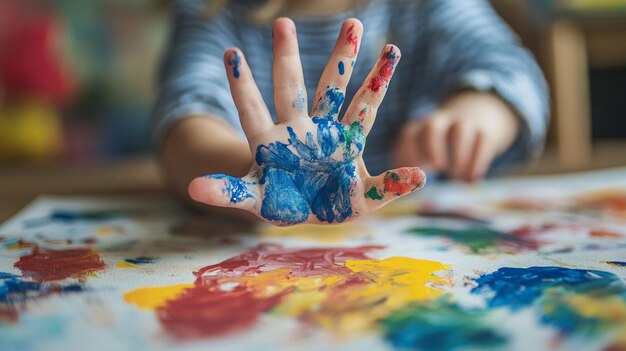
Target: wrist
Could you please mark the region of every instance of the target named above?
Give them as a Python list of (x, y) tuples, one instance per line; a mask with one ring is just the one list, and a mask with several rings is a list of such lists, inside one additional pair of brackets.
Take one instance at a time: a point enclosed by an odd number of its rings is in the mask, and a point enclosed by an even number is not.
[(179, 193), (186, 197), (188, 184), (193, 178), (212, 173), (223, 173), (235, 176), (243, 176), (251, 168), (252, 158), (246, 139), (241, 138), (233, 128), (217, 118), (208, 116), (190, 116), (182, 119), (177, 123), (173, 125), (163, 138), (160, 147), (160, 159), (170, 186)]

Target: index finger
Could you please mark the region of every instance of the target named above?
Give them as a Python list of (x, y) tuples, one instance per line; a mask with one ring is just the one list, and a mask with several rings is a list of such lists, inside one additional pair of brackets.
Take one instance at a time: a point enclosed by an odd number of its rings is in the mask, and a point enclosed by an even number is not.
[(256, 135), (269, 129), (274, 126), (270, 113), (254, 80), (252, 73), (242, 52), (236, 48), (231, 48), (224, 53), (224, 63), (226, 67), (228, 79), (233, 99), (238, 111), (241, 125), (249, 141)]

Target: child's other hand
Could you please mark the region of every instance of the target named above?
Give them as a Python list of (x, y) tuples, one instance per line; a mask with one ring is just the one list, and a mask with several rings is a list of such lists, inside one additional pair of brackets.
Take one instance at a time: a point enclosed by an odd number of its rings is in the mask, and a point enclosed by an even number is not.
[(498, 97), (490, 93), (470, 91), (464, 91), (454, 96), (425, 118), (409, 121), (401, 131), (394, 148), (394, 158), (397, 164), (403, 166), (411, 166), (418, 165), (447, 174), (451, 179), (469, 182), (474, 182), (484, 177), (492, 161), (512, 144), (519, 131), (519, 119), (510, 107)]
[(335, 47), (320, 80), (312, 109), (309, 115), (295, 27), (293, 21), (282, 18), (274, 23), (274, 47), (273, 70), (274, 94), (277, 118), (274, 123), (256, 85), (246, 60), (239, 49), (229, 49), (224, 57), (233, 98), (255, 162), (246, 176), (237, 178), (222, 174), (214, 174), (194, 179), (189, 186), (189, 194), (194, 200), (211, 205), (244, 209), (253, 213), (265, 220), (280, 225), (291, 225), (301, 223), (337, 223), (353, 219), (372, 211), (397, 198), (420, 188), (424, 183), (424, 173), (417, 167), (397, 169), (372, 178), (367, 171), (362, 156), (366, 136), (372, 127), (378, 107), (382, 101), (400, 56), (399, 50), (393, 45), (385, 46), (376, 64), (350, 104), (342, 119), (338, 116), (357, 53), (363, 27), (358, 20), (351, 19), (344, 22)]

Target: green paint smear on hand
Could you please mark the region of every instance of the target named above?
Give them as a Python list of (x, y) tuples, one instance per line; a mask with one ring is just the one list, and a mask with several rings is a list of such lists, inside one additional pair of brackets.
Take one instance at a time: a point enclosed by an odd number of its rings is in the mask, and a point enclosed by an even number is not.
[(384, 196), (384, 193), (379, 193), (376, 187), (373, 186), (369, 191), (365, 193), (365, 197), (374, 200), (382, 200)]
[(354, 121), (356, 122), (351, 123), (348, 129), (344, 130), (343, 135), (345, 145), (344, 154), (345, 158), (349, 158), (351, 153), (351, 145), (355, 142), (364, 146), (365, 144), (366, 138), (364, 134), (362, 125), (358, 121)]
[(466, 309), (444, 298), (434, 302), (421, 303), (408, 306), (396, 311), (381, 321), (381, 325), (385, 331), (385, 337), (397, 349), (413, 349), (437, 351), (446, 351), (460, 348), (485, 349), (499, 347), (506, 343), (507, 338), (497, 333), (495, 328), (489, 324), (486, 317), (489, 312), (472, 309)]

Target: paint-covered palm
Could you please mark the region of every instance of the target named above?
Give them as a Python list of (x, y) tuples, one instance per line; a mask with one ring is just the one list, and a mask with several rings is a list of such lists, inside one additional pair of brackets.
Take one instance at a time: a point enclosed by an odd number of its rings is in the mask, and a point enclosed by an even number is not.
[(287, 19), (279, 19), (274, 26), (274, 67), (275, 103), (277, 116), (275, 125), (257, 88), (243, 54), (237, 49), (227, 50), (225, 57), (232, 94), (240, 115), (240, 119), (256, 162), (247, 176), (238, 179), (221, 173), (195, 179), (190, 185), (190, 194), (196, 200), (213, 205), (246, 209), (275, 224), (290, 225), (301, 223), (340, 223), (370, 212), (398, 197), (418, 189), (424, 184), (424, 173), (418, 168), (400, 168), (375, 177), (370, 176), (362, 160), (365, 141), (400, 56), (397, 48), (392, 45), (385, 46), (378, 61), (342, 118), (338, 118), (345, 92), (358, 51), (362, 27), (361, 23), (354, 19), (347, 20), (342, 27), (337, 43), (318, 86), (311, 117), (307, 114), (306, 99), (294, 23)]

